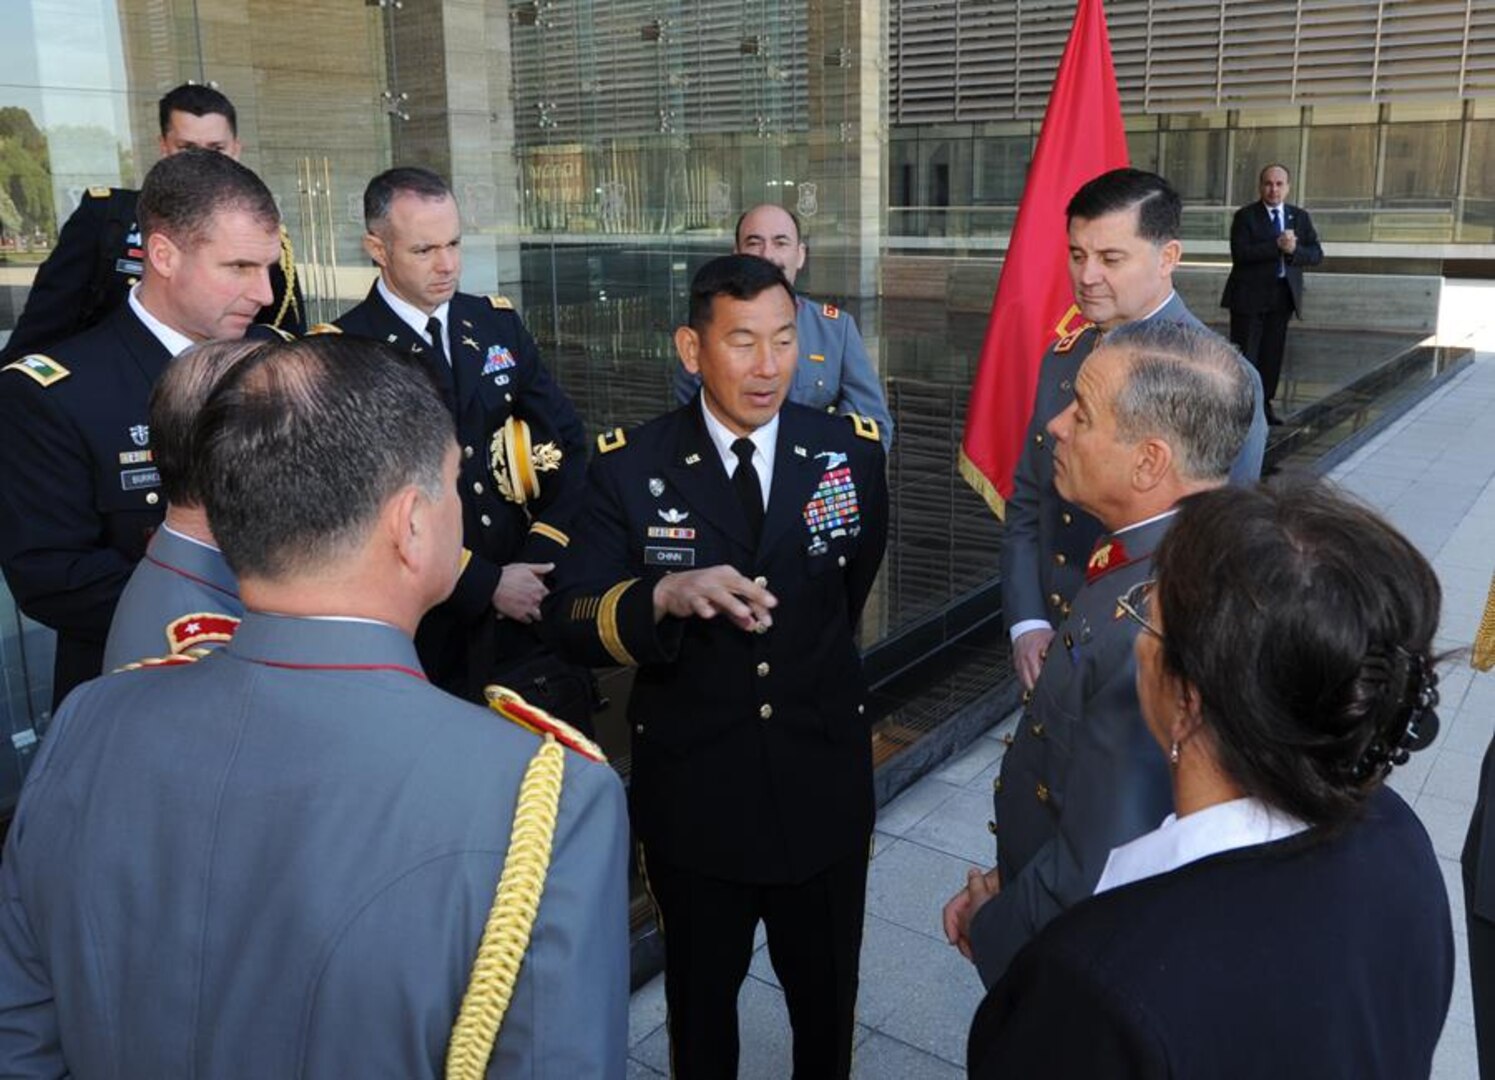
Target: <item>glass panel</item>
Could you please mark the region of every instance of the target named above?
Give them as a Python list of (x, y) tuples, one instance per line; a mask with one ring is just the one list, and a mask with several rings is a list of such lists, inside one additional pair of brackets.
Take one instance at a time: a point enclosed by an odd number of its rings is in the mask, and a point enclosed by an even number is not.
[[(1295, 126), (1257, 129), (1242, 128), (1236, 132), (1231, 164), (1231, 188), (1229, 202), (1233, 205), (1243, 205), (1259, 197), (1258, 178), (1267, 165), (1277, 163), (1284, 164), (1294, 176), (1292, 187), (1297, 187), (1296, 176), (1302, 140), (1302, 131)], [(1291, 190), (1289, 198), (1296, 201), (1298, 193)]]
[(1469, 156), (1466, 174), (1466, 187), (1458, 238), (1463, 241), (1488, 243), (1495, 242), (1495, 120), (1480, 120), (1468, 124)]

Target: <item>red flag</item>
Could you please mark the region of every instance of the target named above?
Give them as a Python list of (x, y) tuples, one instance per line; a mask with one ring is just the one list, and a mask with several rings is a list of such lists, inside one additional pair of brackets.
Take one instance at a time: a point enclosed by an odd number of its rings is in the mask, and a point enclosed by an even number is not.
[(1001, 518), (1004, 514), (1034, 401), (1041, 356), (1054, 340), (1085, 325), (1074, 300), (1067, 264), (1068, 248), (1064, 208), (1078, 187), (1099, 174), (1129, 163), (1113, 63), (1101, 0), (1079, 0), (1067, 45), (1060, 62), (1010, 240), (971, 392), (959, 462), (961, 474)]

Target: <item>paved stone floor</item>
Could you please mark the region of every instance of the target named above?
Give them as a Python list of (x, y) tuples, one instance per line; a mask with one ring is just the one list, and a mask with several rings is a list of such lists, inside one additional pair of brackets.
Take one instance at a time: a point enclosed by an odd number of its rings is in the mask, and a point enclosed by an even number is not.
[[(968, 865), (989, 866), (994, 854), (987, 829), (992, 785), (1003, 748), (999, 737), (1015, 721), (1010, 718), (885, 807), (879, 817), (869, 878), (857, 1030), (856, 1077), (940, 1080), (962, 1076), (967, 1026), (981, 995), (974, 969), (945, 943), (938, 923), (942, 904), (962, 882)], [(1332, 478), (1383, 512), (1432, 559), (1446, 592), (1440, 648), (1464, 648), (1471, 643), (1495, 565), (1495, 439), (1495, 342), (1480, 341), (1479, 359), (1333, 471)], [(1440, 713), (1444, 725), (1437, 743), (1394, 774), (1392, 782), (1422, 817), (1440, 859), (1453, 910), (1458, 966), (1452, 1005), (1434, 1065), (1435, 1080), (1472, 1080), (1476, 1069), (1458, 857), (1473, 804), (1481, 758), (1495, 731), (1495, 672), (1478, 676), (1461, 659), (1444, 668)], [(789, 1076), (789, 1033), (781, 994), (761, 943), (741, 995), (742, 1077), (781, 1080)], [(662, 978), (634, 993), (630, 1013), (630, 1077), (651, 1078), (668, 1072)]]

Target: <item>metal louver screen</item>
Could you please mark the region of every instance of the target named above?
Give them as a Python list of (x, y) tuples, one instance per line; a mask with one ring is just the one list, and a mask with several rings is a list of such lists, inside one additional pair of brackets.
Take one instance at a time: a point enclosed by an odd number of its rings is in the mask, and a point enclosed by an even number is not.
[[(1495, 5), (1486, 0), (1114, 0), (1105, 6), (1123, 109), (1129, 112), (1173, 112), (1239, 106), (1470, 97), (1495, 94)], [(890, 0), (890, 114), (895, 124), (1040, 118), (1075, 7), (1074, 0)]]

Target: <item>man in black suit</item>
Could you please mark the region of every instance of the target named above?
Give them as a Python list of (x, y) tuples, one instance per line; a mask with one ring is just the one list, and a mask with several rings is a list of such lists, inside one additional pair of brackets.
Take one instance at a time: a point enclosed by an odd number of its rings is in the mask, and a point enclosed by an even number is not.
[(0, 429), (7, 433), (7, 468), (0, 471), (0, 564), (16, 600), (27, 615), (59, 632), (54, 667), (54, 704), (75, 685), (100, 673), (105, 642), (116, 604), (165, 509), (153, 456), (148, 411), (152, 386), (170, 359), (198, 340), (241, 338), (271, 296), (269, 269), (281, 256), (280, 216), (270, 192), (256, 175), (226, 155), (196, 148), (160, 160), (147, 175), (138, 204), (142, 240), (143, 279), (128, 291), (124, 303), (98, 326), (0, 368)]
[(460, 211), (446, 180), (427, 169), (402, 166), (377, 175), (365, 190), (366, 250), (380, 272), (366, 299), (321, 331), (339, 331), (377, 340), (420, 356), (436, 380), (455, 419), (462, 450), (460, 490), (464, 509), (464, 542), (468, 555), (453, 595), (424, 618), (415, 641), (428, 676), (449, 692), (481, 702), (484, 683), (501, 682), (588, 733), (593, 696), (589, 673), (555, 661), (534, 630), (553, 564), (569, 543), (570, 520), (585, 489), (586, 435), (570, 401), (541, 362), (536, 345), (508, 298), (461, 293)]
[(1324, 256), (1309, 212), (1286, 202), (1290, 181), (1287, 167), (1273, 163), (1262, 170), (1259, 179), (1260, 201), (1241, 207), (1234, 215), (1230, 236), (1232, 267), (1220, 304), (1230, 310), (1230, 338), (1261, 373), (1269, 424), (1281, 423), (1270, 404), (1278, 387), (1289, 320), (1295, 311), (1301, 318), (1303, 291), (1303, 268), (1320, 264)]
[[(53, 250), (39, 267), (24, 308), (0, 359), (1, 364), (52, 346), (100, 323), (119, 307), (144, 274), (145, 254), (137, 210), (138, 189), (91, 187), (63, 227)], [(158, 101), (161, 158), (189, 149), (213, 150), (239, 161), (241, 152), (235, 108), (226, 96), (210, 86), (188, 83), (171, 90)], [(294, 335), (304, 332), (304, 301), (295, 279), (294, 256), (288, 234), (280, 227), (281, 258), (270, 269), (272, 297), (254, 321)]]
[(675, 349), (703, 388), (688, 404), (637, 429), (602, 435), (590, 475), (589, 498), (546, 604), (547, 627), (578, 662), (639, 665), (631, 698), (633, 822), (665, 941), (668, 1018), (675, 1076), (735, 1078), (738, 1058), (737, 996), (752, 955), (755, 926), (762, 919), (794, 1033), (795, 1078), (849, 1077), (867, 864), (874, 809), (867, 695), (854, 629), (883, 556), (887, 524), (885, 460), (876, 425), (858, 415), (836, 416), (787, 402), (798, 357), (795, 296), (779, 268), (757, 256), (731, 255), (707, 262), (692, 282), (688, 325), (676, 330)]

